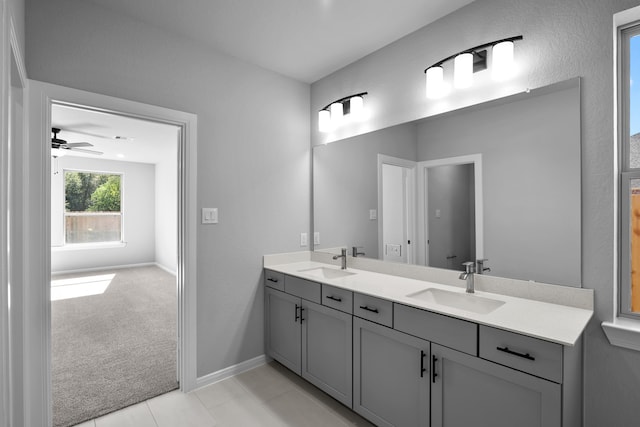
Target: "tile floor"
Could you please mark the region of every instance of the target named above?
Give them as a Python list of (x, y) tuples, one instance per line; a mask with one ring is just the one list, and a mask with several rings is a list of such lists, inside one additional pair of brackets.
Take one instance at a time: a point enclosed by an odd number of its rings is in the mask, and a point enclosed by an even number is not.
[(255, 427), (340, 427), (369, 426), (373, 425), (277, 363), (272, 362), (187, 394), (177, 391), (171, 392), (96, 419), (78, 425), (78, 427), (214, 427), (246, 426)]

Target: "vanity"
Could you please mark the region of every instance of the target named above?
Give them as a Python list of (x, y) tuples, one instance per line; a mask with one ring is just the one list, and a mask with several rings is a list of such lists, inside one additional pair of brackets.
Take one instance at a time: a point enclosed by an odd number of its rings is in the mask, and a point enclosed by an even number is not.
[[(467, 107), (361, 134), (313, 147), (313, 251), (264, 256), (266, 354), (378, 426), (581, 427), (582, 421), (582, 334), (593, 313), (593, 290), (581, 289), (581, 233), (580, 78), (576, 78)], [(473, 264), (479, 272), (459, 274)], [(475, 282), (475, 294), (465, 290)]]
[[(378, 426), (453, 426), (475, 425), (488, 426), (580, 426), (582, 422), (581, 392), (582, 386), (582, 333), (593, 313), (593, 291), (548, 285), (496, 279), (476, 276), (478, 289), (475, 294), (467, 294), (456, 273), (422, 268), (423, 279), (411, 278), (352, 267), (342, 270), (322, 254), (313, 252), (265, 257), (266, 354)], [(348, 262), (366, 268), (377, 261), (350, 258)], [(486, 292), (483, 288), (498, 289), (505, 284), (506, 294)], [(438, 282), (427, 279), (439, 275)]]

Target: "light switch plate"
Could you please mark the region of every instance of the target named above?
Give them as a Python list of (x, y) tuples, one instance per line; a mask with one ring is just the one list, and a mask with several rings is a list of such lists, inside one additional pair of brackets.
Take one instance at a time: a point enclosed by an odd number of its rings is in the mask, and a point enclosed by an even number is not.
[(218, 222), (218, 208), (202, 208), (202, 224), (217, 224)]

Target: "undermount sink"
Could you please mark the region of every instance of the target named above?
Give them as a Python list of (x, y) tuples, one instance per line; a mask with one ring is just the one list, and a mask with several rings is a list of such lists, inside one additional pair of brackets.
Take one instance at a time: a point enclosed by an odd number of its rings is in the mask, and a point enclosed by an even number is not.
[(434, 288), (429, 288), (424, 290), (407, 295), (407, 297), (412, 298), (453, 308), (467, 311), (479, 314), (487, 314), (492, 312), (504, 304), (505, 302), (472, 294), (455, 292)]
[(327, 279), (333, 279), (345, 277), (350, 276), (357, 273), (349, 272), (344, 270), (326, 267), (316, 267), (311, 269), (299, 270), (300, 273), (303, 273), (320, 278)]

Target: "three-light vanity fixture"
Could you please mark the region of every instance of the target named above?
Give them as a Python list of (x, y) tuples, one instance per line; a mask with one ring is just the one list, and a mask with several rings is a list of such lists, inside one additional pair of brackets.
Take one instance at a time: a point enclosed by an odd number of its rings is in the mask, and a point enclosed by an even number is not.
[(426, 96), (430, 99), (441, 98), (449, 93), (451, 85), (445, 82), (444, 75), (444, 63), (453, 60), (453, 87), (457, 89), (469, 88), (473, 82), (473, 73), (487, 69), (488, 48), (491, 47), (491, 70), (492, 78), (496, 81), (503, 81), (511, 77), (514, 73), (514, 42), (523, 39), (521, 35), (483, 44), (450, 56), (434, 64), (425, 70), (426, 78)]
[(354, 121), (361, 120), (364, 115), (364, 102), (363, 97), (368, 94), (366, 92), (356, 94), (347, 96), (337, 100), (327, 105), (319, 111), (318, 120), (318, 128), (320, 132), (329, 132), (335, 129), (347, 121)]

